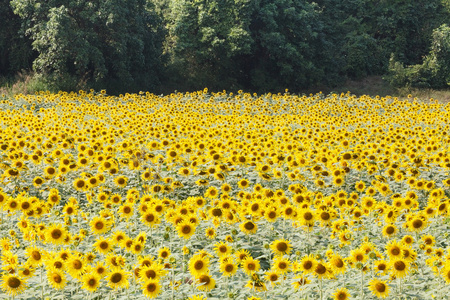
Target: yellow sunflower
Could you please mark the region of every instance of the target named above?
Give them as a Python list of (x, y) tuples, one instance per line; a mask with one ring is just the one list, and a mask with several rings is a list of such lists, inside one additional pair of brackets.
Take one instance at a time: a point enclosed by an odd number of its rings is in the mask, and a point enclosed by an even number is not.
[(385, 283), (387, 282), (378, 279), (374, 279), (369, 282), (369, 290), (371, 290), (373, 294), (379, 298), (386, 298), (389, 294), (389, 286)]
[(160, 294), (161, 290), (161, 285), (159, 281), (158, 280), (150, 279), (149, 278), (142, 286), (142, 291), (145, 296), (149, 298), (155, 298)]
[(201, 275), (209, 272), (209, 259), (207, 256), (203, 256), (199, 254), (195, 254), (197, 255), (192, 256), (190, 260), (189, 261), (189, 270), (192, 275), (197, 278)]
[(284, 239), (280, 239), (282, 240), (277, 240), (273, 242), (270, 246), (271, 250), (275, 253), (273, 254), (280, 255), (288, 254), (291, 252), (292, 248), (289, 241)]
[(106, 277), (107, 285), (113, 289), (124, 288), (128, 288), (129, 283), (128, 278), (128, 272), (125, 271), (120, 268), (113, 268), (107, 275)]
[(198, 283), (197, 289), (203, 291), (208, 291), (212, 290), (215, 286), (215, 281), (213, 277), (212, 279), (212, 276), (208, 274), (202, 274), (204, 275), (200, 275), (196, 280), (197, 285)]
[(92, 293), (96, 291), (100, 286), (100, 282), (101, 278), (99, 275), (94, 272), (89, 272), (83, 276), (81, 281), (83, 285), (82, 284), (82, 288)]
[(50, 269), (47, 273), (47, 278), (49, 285), (53, 287), (54, 289), (59, 290), (63, 289), (66, 285), (66, 281), (67, 282), (64, 274), (62, 270), (58, 269)]
[(2, 284), (1, 286), (4, 292), (14, 297), (15, 296), (20, 294), (24, 292), (24, 291), (27, 287), (27, 285), (24, 279), (16, 275), (12, 274), (3, 274), (2, 279)]

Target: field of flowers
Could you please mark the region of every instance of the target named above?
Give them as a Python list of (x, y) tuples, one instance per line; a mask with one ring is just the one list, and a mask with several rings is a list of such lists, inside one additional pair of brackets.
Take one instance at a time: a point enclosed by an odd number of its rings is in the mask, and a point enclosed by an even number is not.
[(401, 100), (391, 97), (357, 97), (349, 94), (297, 96), (289, 94), (210, 93), (206, 90), (158, 96), (147, 93), (107, 96), (104, 91), (31, 95), (0, 98), (0, 299), (322, 299), (448, 299), (450, 279), (450, 105), (433, 101)]

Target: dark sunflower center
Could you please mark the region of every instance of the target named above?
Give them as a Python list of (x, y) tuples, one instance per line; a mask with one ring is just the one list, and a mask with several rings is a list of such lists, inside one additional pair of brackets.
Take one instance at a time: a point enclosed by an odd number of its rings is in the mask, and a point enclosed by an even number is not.
[(117, 283), (121, 281), (122, 279), (122, 275), (119, 273), (114, 273), (111, 277), (111, 279), (110, 279), (112, 283)]
[(412, 224), (415, 229), (421, 228), (423, 224), (423, 221), (419, 219), (415, 219), (417, 220), (414, 220)]
[(156, 276), (156, 272), (153, 270), (147, 270), (146, 273), (146, 277), (149, 278), (155, 278)]
[(303, 264), (303, 268), (307, 270), (311, 269), (312, 267), (312, 263), (311, 261), (307, 261)]
[(320, 216), (322, 220), (326, 221), (330, 219), (330, 214), (327, 212), (322, 212)]
[(394, 268), (398, 271), (402, 271), (406, 269), (406, 266), (404, 262), (402, 261), (398, 261), (394, 263)]
[(57, 229), (54, 229), (51, 233), (52, 238), (56, 240), (60, 238), (62, 235), (62, 234), (61, 230)]
[(151, 293), (155, 291), (157, 287), (156, 288), (156, 284), (152, 283), (151, 283), (146, 286), (146, 290)]
[(228, 272), (232, 272), (234, 268), (235, 267), (231, 264), (227, 264), (225, 267), (225, 271)]
[(185, 225), (184, 227), (183, 225), (182, 232), (185, 234), (189, 234), (191, 231), (191, 227), (189, 225)]
[(58, 284), (62, 282), (62, 279), (60, 275), (56, 274), (54, 274), (53, 277), (53, 281)]
[(279, 242), (281, 243), (278, 243), (276, 247), (279, 252), (285, 252), (288, 248), (288, 247), (287, 243), (283, 242)]
[(37, 251), (33, 251), (32, 254), (33, 259), (37, 261), (41, 259), (41, 254)]
[(10, 277), (12, 278), (9, 278), (7, 283), (10, 288), (14, 289), (18, 288), (21, 284), (21, 283), (20, 279), (19, 279), (15, 277)]
[(325, 273), (326, 271), (326, 267), (321, 264), (320, 264), (316, 267), (315, 272), (320, 275), (321, 275)]
[(97, 280), (93, 278), (91, 278), (90, 280), (89, 278), (88, 285), (91, 286), (95, 286), (97, 282)]
[(304, 219), (308, 221), (312, 219), (313, 217), (312, 213), (308, 212), (307, 211), (304, 215)]
[(389, 235), (393, 234), (395, 232), (395, 228), (391, 226), (390, 226), (386, 229), (386, 233)]
[(244, 228), (247, 230), (253, 230), (255, 228), (255, 224), (254, 226), (253, 222), (247, 222), (244, 224)]
[(343, 261), (340, 259), (339, 259), (335, 262), (335, 266), (339, 268), (342, 268), (344, 265)]
[(377, 283), (375, 286), (375, 288), (377, 291), (377, 292), (381, 293), (385, 292), (386, 288), (385, 284), (381, 283)]
[(200, 283), (205, 283), (205, 285), (208, 285), (209, 284), (211, 280), (209, 276), (205, 275), (201, 275), (199, 279), (200, 279)]

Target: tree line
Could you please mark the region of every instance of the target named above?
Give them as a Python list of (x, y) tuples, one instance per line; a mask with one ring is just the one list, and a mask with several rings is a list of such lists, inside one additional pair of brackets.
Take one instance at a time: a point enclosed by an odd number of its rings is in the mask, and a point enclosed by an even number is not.
[(444, 88), (450, 85), (450, 0), (210, 0), (104, 0), (100, 1), (68, 0), (31, 1), (27, 0), (0, 0), (0, 77), (11, 77), (21, 70), (32, 70), (54, 89), (75, 90), (82, 88), (108, 89), (111, 93), (145, 90), (157, 92), (169, 92), (175, 90), (194, 90), (206, 87), (215, 90), (233, 90), (242, 89), (255, 92), (280, 91), (287, 88), (293, 91), (319, 86), (337, 86), (348, 78), (357, 79), (372, 75), (384, 75), (393, 85)]

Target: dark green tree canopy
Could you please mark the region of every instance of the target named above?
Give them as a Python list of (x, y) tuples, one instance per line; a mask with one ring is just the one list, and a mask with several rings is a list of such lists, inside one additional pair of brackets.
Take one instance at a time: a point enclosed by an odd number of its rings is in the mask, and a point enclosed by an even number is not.
[[(81, 81), (104, 82), (108, 80), (116, 80), (124, 86), (133, 87), (134, 82), (151, 73), (157, 60), (151, 56), (160, 56), (155, 26), (157, 26), (156, 17), (145, 0), (108, 0), (100, 1), (70, 0), (29, 1), (24, 0), (12, 0), (11, 4), (15, 11), (22, 19), (27, 28), (26, 33), (32, 38), (32, 46), (39, 54), (33, 65), (36, 70), (45, 74), (54, 74), (59, 76), (74, 75)], [(152, 85), (157, 82), (147, 82)]]

